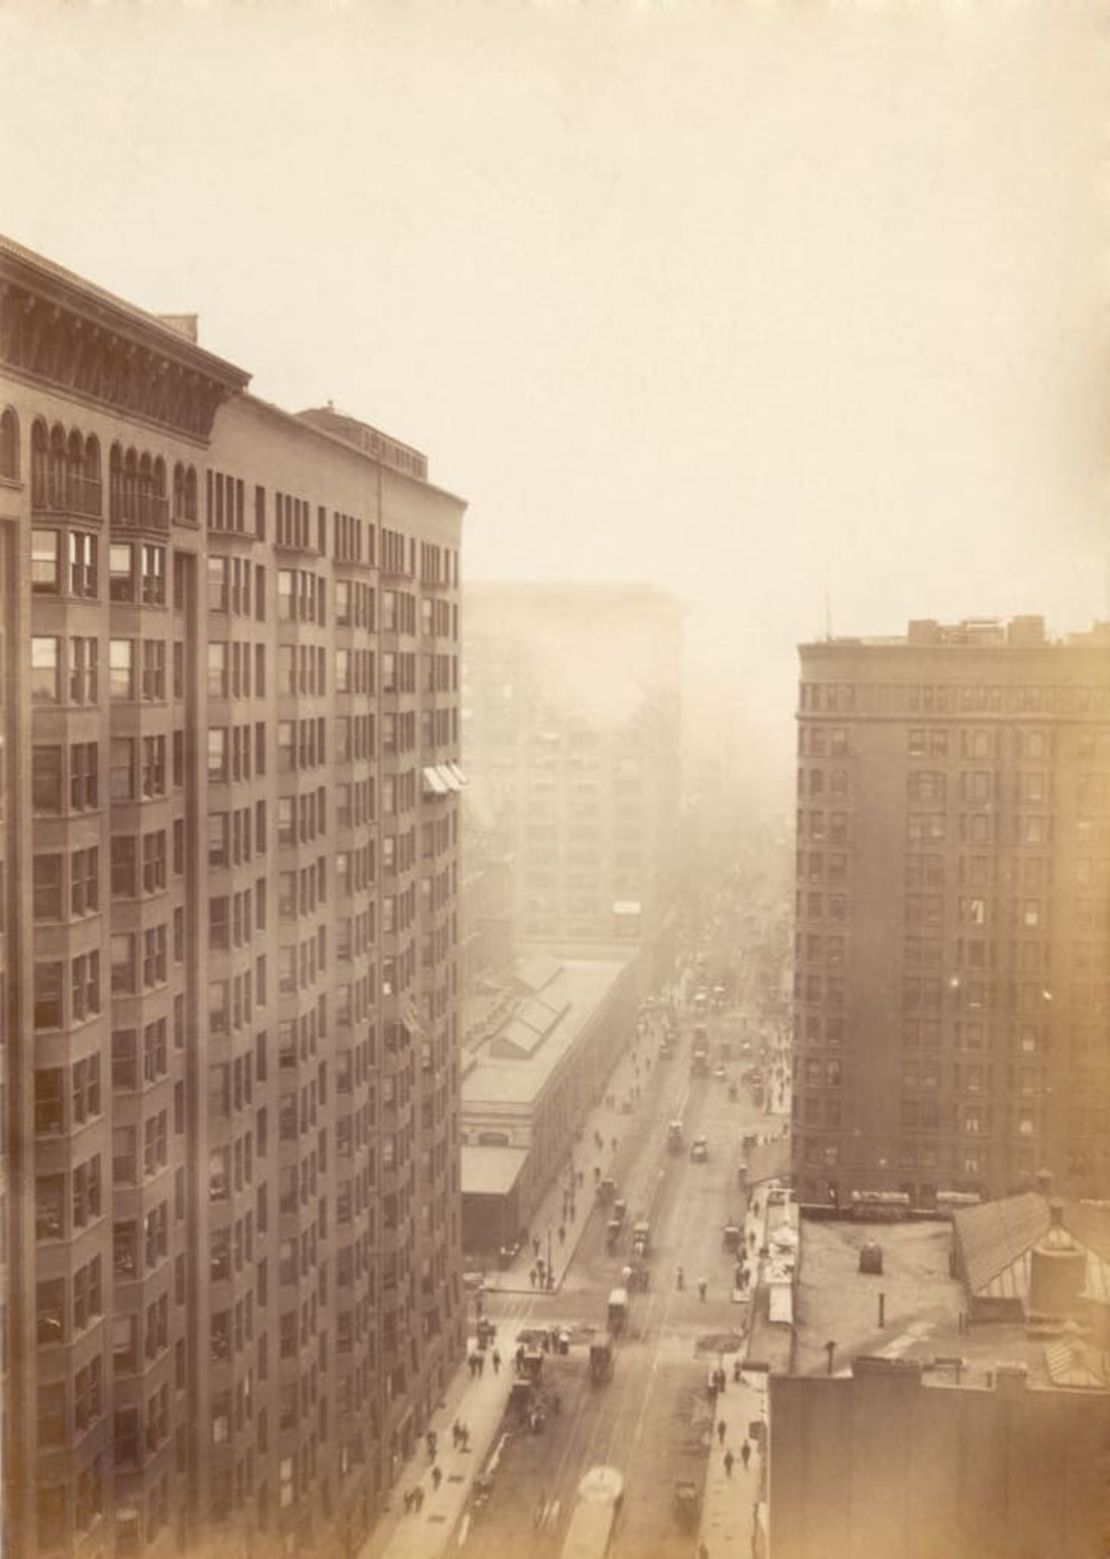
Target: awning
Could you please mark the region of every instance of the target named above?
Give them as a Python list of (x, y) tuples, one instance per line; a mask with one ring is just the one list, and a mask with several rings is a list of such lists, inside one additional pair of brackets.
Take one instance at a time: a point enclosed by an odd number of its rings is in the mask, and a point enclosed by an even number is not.
[(452, 788), (442, 778), (438, 769), (430, 766), (422, 769), (423, 789), (426, 794), (445, 795)]
[(451, 771), (450, 764), (441, 764), (436, 766), (436, 771), (447, 792), (457, 792), (461, 787)]
[(452, 761), (446, 765), (454, 775), (460, 787), (466, 786), (469, 782), (467, 776), (458, 763)]

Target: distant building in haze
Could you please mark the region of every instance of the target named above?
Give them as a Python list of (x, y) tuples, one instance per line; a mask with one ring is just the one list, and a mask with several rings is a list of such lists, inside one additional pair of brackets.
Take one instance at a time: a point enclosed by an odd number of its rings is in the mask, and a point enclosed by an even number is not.
[(1046, 1166), (1066, 1195), (1110, 1195), (1110, 1067), (1106, 1046), (1110, 990), (1110, 627), (1060, 641), (1047, 639), (1039, 617), (1010, 622), (912, 623), (904, 639), (826, 641), (802, 645), (799, 699), (795, 973), (794, 1171), (800, 1200), (845, 1199), (855, 1190), (902, 1190), (923, 1204), (945, 1189), (995, 1196), (1026, 1185)]
[(472, 801), (501, 847), (514, 856), (514, 919), (518, 938), (574, 950), (632, 943), (657, 951), (665, 939), (676, 892), (680, 764), (681, 606), (671, 597), (650, 585), (591, 583), (474, 584), (463, 593), (468, 648), (463, 667), (463, 730)]

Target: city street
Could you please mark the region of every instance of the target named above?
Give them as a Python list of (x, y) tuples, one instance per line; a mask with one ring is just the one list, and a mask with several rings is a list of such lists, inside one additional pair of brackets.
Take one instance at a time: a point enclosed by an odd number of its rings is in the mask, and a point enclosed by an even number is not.
[[(624, 1236), (614, 1254), (606, 1250), (607, 1209), (594, 1206), (556, 1294), (489, 1296), (486, 1311), (498, 1324), (498, 1342), (510, 1369), (517, 1335), (523, 1327), (566, 1327), (573, 1337), (568, 1355), (544, 1354), (542, 1400), (548, 1411), (538, 1434), (509, 1420), (488, 1505), (468, 1529), (465, 1551), (480, 1556), (542, 1545), (558, 1550), (581, 1475), (599, 1462), (617, 1466), (625, 1477), (625, 1501), (615, 1541), (618, 1553), (688, 1556), (697, 1530), (679, 1526), (672, 1506), (675, 1480), (691, 1479), (701, 1494), (709, 1448), (721, 1455), (707, 1383), (709, 1371), (723, 1364), (733, 1394), (732, 1362), (740, 1345), (746, 1306), (732, 1300), (735, 1255), (723, 1248), (724, 1225), (742, 1221), (745, 1204), (736, 1180), (743, 1134), (769, 1128), (744, 1088), (733, 1102), (725, 1080), (689, 1076), (689, 1022), (673, 1059), (646, 1061), (658, 1050), (655, 1041), (638, 1044), (642, 1094), (633, 1113), (621, 1117), (623, 1128), (611, 1172), (628, 1207)], [(629, 1258), (630, 1226), (642, 1216), (651, 1223), (650, 1289), (629, 1294), (628, 1326), (616, 1342), (613, 1378), (596, 1384), (589, 1379), (589, 1342), (606, 1338), (607, 1300)], [(667, 1152), (668, 1122), (682, 1118), (685, 1144), (680, 1155)], [(708, 1138), (708, 1162), (691, 1162), (689, 1144), (699, 1134)], [(587, 1137), (577, 1159), (592, 1179), (592, 1144)], [(676, 1268), (684, 1268), (685, 1288), (677, 1290)], [(706, 1280), (706, 1299), (699, 1298), (698, 1280)]]

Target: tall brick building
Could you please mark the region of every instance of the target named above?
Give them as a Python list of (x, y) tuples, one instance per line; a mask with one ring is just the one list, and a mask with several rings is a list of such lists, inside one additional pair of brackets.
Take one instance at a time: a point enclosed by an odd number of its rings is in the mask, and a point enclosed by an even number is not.
[(799, 706), (795, 995), (794, 1171), (802, 1200), (823, 1200), (864, 1190), (903, 1190), (923, 1204), (946, 1189), (994, 1195), (1027, 1185), (1044, 1166), (1068, 1196), (1110, 1194), (1110, 628), (1050, 641), (1037, 617), (1010, 622), (912, 623), (902, 640), (828, 640), (802, 646)]
[(440, 1392), (461, 1347), (457, 966), (459, 548), (463, 503), (429, 483), (423, 455), (329, 408), (294, 417), (247, 394), (247, 374), (198, 347), (192, 321), (159, 321), (11, 243), (0, 241), (0, 624), (3, 637), (0, 1006), (4, 1101), (4, 1524), (13, 1555), (354, 1553), (384, 1489)]

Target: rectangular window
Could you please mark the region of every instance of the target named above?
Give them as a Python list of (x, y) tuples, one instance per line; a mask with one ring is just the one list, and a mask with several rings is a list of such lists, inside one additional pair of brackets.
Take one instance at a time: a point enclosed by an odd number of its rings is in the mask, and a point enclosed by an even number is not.
[(58, 854), (33, 856), (33, 915), (35, 920), (60, 920), (62, 916), (62, 856)]
[(68, 700), (74, 704), (96, 704), (98, 700), (98, 658), (99, 644), (96, 638), (74, 636), (69, 639), (69, 677)]
[(164, 701), (165, 695), (166, 643), (161, 640), (143, 640), (142, 645), (142, 698), (147, 701)]
[(165, 548), (159, 545), (143, 544), (140, 549), (141, 565), (141, 597), (143, 604), (163, 606), (166, 602), (166, 557)]
[(94, 742), (73, 744), (70, 748), (70, 796), (71, 808), (74, 812), (95, 810), (98, 804), (98, 745)]
[(33, 636), (31, 640), (31, 697), (34, 702), (45, 703), (57, 703), (59, 699), (59, 638), (50, 636)]
[(62, 749), (58, 746), (34, 746), (32, 750), (32, 806), (34, 813), (59, 815), (62, 808)]
[(113, 1030), (111, 1040), (112, 1091), (126, 1092), (133, 1091), (138, 1087), (137, 1034), (135, 1029)]
[(132, 602), (135, 598), (133, 548), (131, 544), (113, 542), (109, 546), (109, 597), (112, 602)]
[(74, 852), (71, 857), (71, 913), (75, 916), (82, 916), (94, 913), (99, 910), (99, 850), (95, 847)]
[(57, 594), (60, 589), (60, 575), (61, 533), (53, 530), (34, 529), (31, 533), (31, 587), (33, 592)]
[(62, 961), (53, 961), (36, 962), (34, 969), (34, 1026), (36, 1030), (41, 1030), (61, 1027), (63, 1022), (63, 989), (64, 977)]
[(109, 647), (109, 689), (110, 697), (115, 700), (131, 700), (134, 696), (134, 641), (127, 639), (111, 639)]
[(208, 777), (211, 782), (226, 782), (228, 775), (228, 735), (226, 726), (209, 728), (207, 742), (207, 769)]

